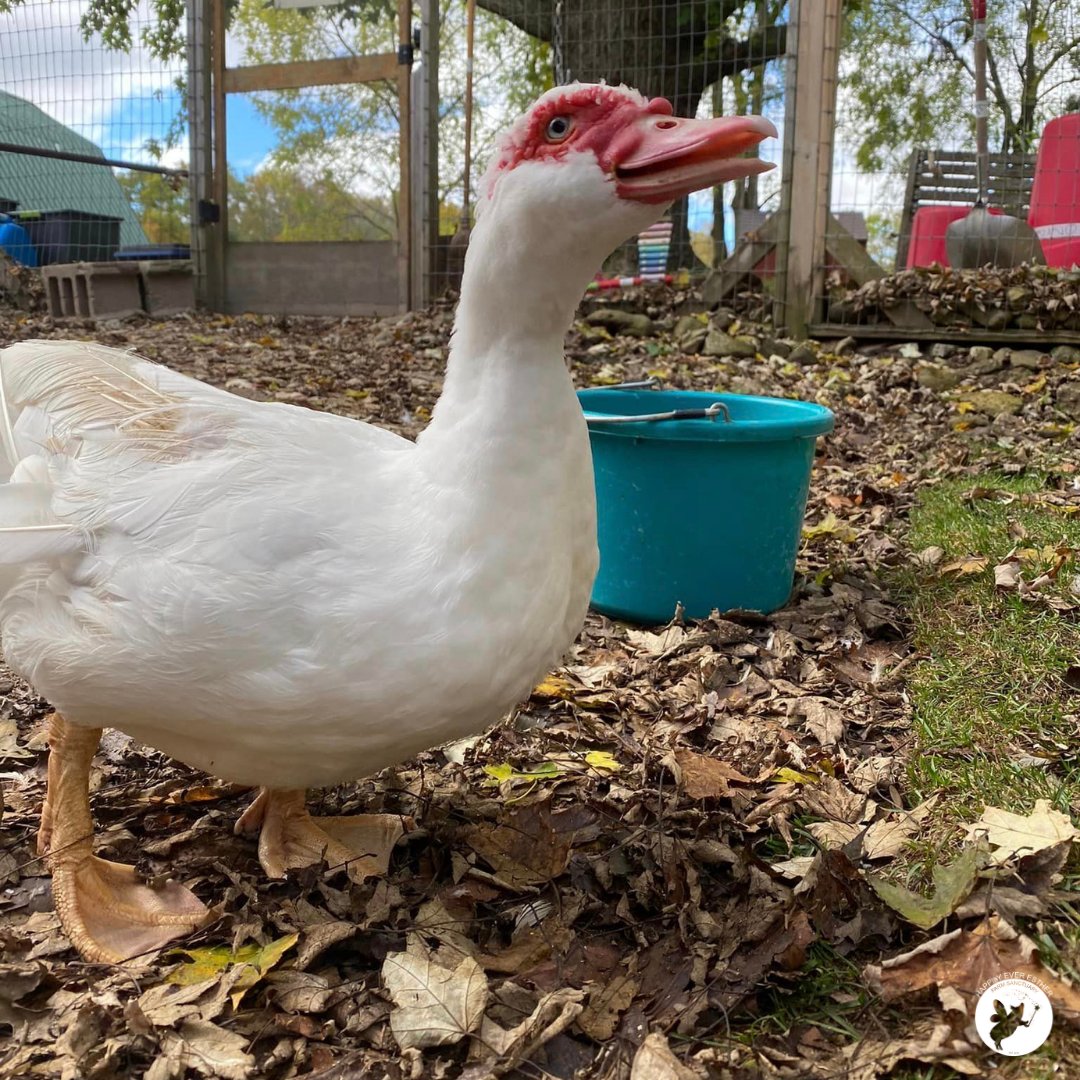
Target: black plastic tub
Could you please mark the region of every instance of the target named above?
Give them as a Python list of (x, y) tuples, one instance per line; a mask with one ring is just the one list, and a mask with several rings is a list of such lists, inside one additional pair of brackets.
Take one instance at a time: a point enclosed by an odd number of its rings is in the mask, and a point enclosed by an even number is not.
[(25, 210), (16, 212), (13, 216), (26, 230), (38, 254), (40, 265), (86, 261), (106, 261), (111, 259), (119, 247), (121, 219), (77, 210), (33, 211)]

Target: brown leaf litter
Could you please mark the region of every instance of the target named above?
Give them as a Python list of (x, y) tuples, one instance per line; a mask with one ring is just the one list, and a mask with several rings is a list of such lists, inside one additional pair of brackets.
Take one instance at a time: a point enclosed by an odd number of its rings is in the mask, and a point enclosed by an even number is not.
[[(913, 743), (903, 675), (916, 660), (880, 573), (908, 561), (901, 529), (917, 485), (970, 469), (972, 438), (1013, 439), (1008, 464), (1061, 461), (1056, 392), (1071, 375), (1053, 367), (1016, 415), (957, 414), (951, 401), (919, 384), (920, 350), (881, 345), (859, 349), (785, 341), (749, 321), (761, 298), (746, 294), (711, 324), (757, 350), (740, 358), (706, 355), (701, 332), (675, 323), (692, 296), (639, 290), (623, 299), (652, 317), (654, 337), (618, 337), (581, 324), (566, 345), (579, 384), (658, 376), (669, 386), (795, 395), (831, 405), (839, 419), (818, 457), (793, 602), (768, 618), (741, 612), (659, 628), (631, 628), (593, 614), (572, 652), (511, 719), (484, 734), (310, 799), (324, 817), (386, 812), (416, 821), (414, 831), (375, 844), (385, 860), (377, 877), (305, 871), (275, 883), (260, 875), (253, 845), (230, 828), (249, 796), (111, 733), (94, 764), (93, 799), (101, 851), (152, 876), (172, 872), (224, 911), (219, 921), (181, 947), (120, 970), (81, 964), (60, 932), (33, 842), (44, 784), (43, 703), (13, 678), (0, 685), (0, 767), (6, 803), (1, 869), (0, 1075), (110, 1080), (121, 1077), (390, 1078), (585, 1077), (654, 1080), (885, 1076), (903, 1061), (942, 1064), (978, 1076), (987, 1058), (955, 1004), (994, 963), (1040, 973), (1071, 1020), (1076, 990), (1043, 967), (1016, 922), (1043, 916), (1056, 900), (1074, 831), (1047, 807), (1022, 820), (987, 812), (970, 847), (941, 860), (954, 874), (929, 895), (917, 882), (902, 895), (888, 870), (920, 836), (931, 807), (904, 805), (904, 763)], [(0, 309), (0, 333), (7, 339), (93, 335), (249, 397), (298, 403), (380, 423), (411, 437), (422, 428), (440, 390), (451, 314), (446, 305), (392, 320), (192, 316), (100, 326), (54, 326), (43, 316)], [(807, 1021), (782, 1032), (761, 1023), (815, 971), (821, 949), (859, 964), (882, 997), (858, 1042)], [(990, 572), (959, 557), (922, 553), (936, 573)], [(942, 910), (927, 932), (902, 913)], [(931, 1016), (918, 1004), (920, 991), (942, 995)], [(1046, 496), (1067, 513), (1073, 497), (1065, 488)]]

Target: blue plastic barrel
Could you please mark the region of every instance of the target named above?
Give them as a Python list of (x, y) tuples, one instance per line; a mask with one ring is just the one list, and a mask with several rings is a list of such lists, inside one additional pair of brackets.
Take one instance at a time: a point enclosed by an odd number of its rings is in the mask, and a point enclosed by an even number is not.
[[(750, 609), (766, 613), (783, 606), (791, 592), (817, 436), (831, 432), (835, 418), (828, 408), (801, 401), (716, 393), (599, 388), (577, 392), (589, 423), (597, 497), (600, 566), (592, 596), (592, 607), (606, 614), (638, 623), (657, 624), (669, 621), (681, 601), (687, 617), (706, 618), (712, 610)], [(730, 417), (604, 423), (605, 418), (706, 409), (718, 402)]]

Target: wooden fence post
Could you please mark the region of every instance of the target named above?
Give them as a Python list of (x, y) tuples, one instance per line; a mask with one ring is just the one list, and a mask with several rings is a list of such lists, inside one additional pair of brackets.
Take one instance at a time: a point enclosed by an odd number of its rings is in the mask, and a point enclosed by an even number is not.
[(788, 32), (795, 31), (795, 71), (789, 74), (785, 124), (784, 169), (781, 210), (785, 225), (786, 243), (780, 246), (783, 258), (782, 275), (783, 318), (789, 333), (800, 338), (806, 336), (808, 325), (820, 319), (824, 288), (824, 274), (831, 181), (842, 0), (795, 0)]

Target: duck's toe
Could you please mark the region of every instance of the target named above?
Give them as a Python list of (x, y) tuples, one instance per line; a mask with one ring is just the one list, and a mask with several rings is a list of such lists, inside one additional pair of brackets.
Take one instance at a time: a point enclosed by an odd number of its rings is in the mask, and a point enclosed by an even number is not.
[(360, 882), (369, 877), (386, 874), (393, 845), (407, 829), (408, 820), (398, 815), (356, 815), (338, 818), (312, 818), (304, 805), (304, 791), (264, 789), (236, 824), (237, 833), (249, 833), (259, 829), (259, 859), (264, 870), (270, 878), (284, 878), (288, 870), (324, 863), (333, 870), (344, 869), (352, 880)]
[(55, 905), (65, 931), (79, 953), (89, 961), (118, 963), (155, 950), (208, 924), (215, 915), (182, 884), (169, 880), (161, 884), (144, 882), (132, 867), (89, 856), (80, 860), (53, 866), (53, 890)]

